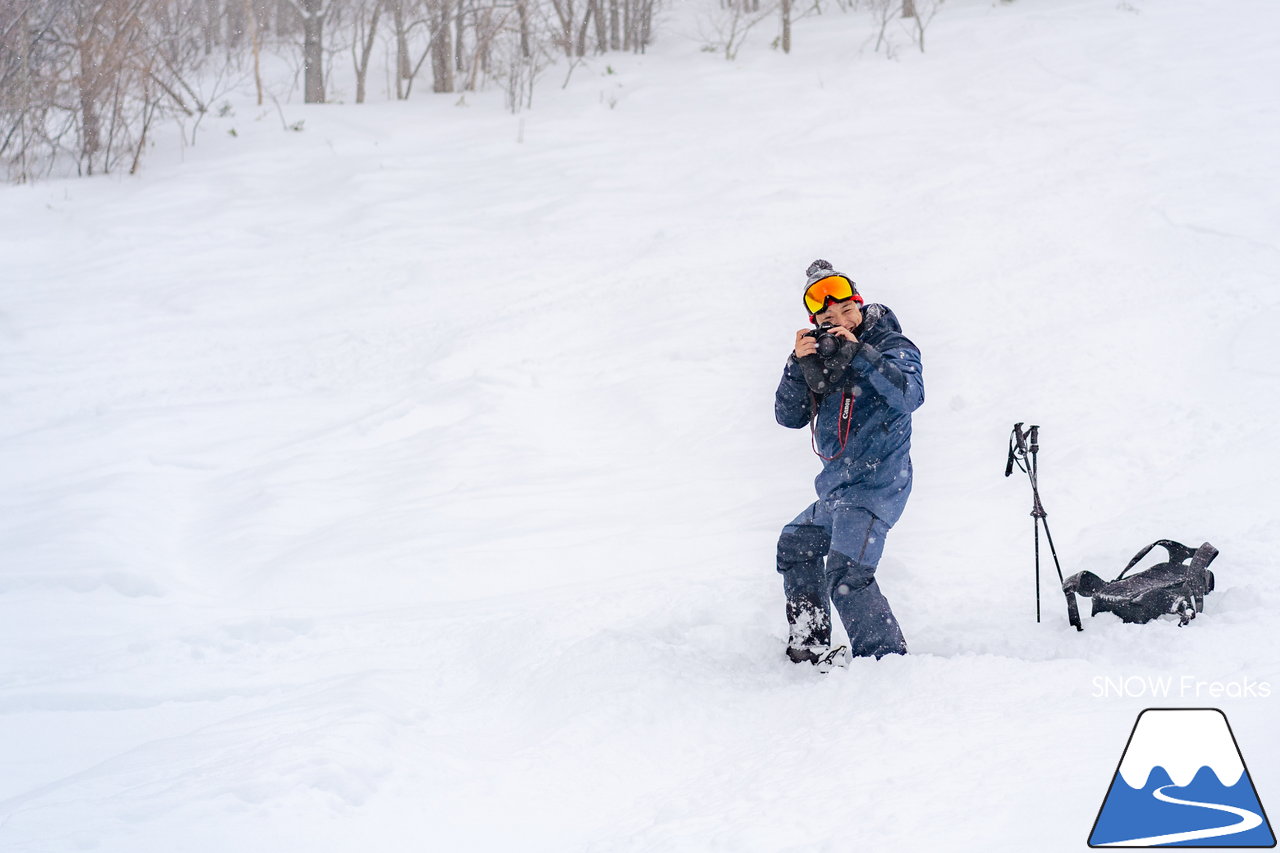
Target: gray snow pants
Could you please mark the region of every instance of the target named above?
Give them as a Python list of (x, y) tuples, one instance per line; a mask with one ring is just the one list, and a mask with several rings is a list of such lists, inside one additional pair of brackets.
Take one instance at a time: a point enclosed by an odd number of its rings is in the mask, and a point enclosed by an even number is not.
[(890, 525), (864, 508), (818, 501), (808, 507), (782, 530), (777, 549), (777, 571), (782, 574), (790, 632), (789, 645), (793, 648), (829, 647), (831, 634), (830, 607), (833, 603), (849, 636), (852, 655), (881, 657), (886, 654), (904, 654), (908, 651), (898, 623), (876, 582), (875, 573)]

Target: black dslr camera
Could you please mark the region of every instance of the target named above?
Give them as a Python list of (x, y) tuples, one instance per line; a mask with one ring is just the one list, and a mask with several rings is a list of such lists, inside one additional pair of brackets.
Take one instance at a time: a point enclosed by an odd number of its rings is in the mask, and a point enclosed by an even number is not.
[(799, 365), (806, 382), (811, 390), (819, 394), (824, 394), (833, 390), (841, 383), (854, 356), (858, 345), (844, 338), (834, 335), (830, 331), (836, 324), (824, 323), (814, 329), (806, 332), (804, 336), (816, 338), (817, 352), (813, 355), (799, 359)]
[(804, 336), (816, 338), (817, 344), (817, 355), (824, 360), (832, 357), (838, 352), (843, 339), (830, 333), (830, 329), (836, 325), (832, 323), (822, 323), (814, 329), (807, 332)]

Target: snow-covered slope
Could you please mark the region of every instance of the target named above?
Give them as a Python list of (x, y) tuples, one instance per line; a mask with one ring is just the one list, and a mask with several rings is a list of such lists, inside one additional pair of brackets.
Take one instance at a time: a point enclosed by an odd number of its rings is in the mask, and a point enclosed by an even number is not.
[[(1215, 683), (1279, 682), (1273, 483), (1278, 465), (1280, 197), (1280, 8), (1265, 0), (1234, 3), (952, 0), (932, 24), (927, 55), (903, 49), (892, 63), (869, 50), (870, 22), (832, 10), (798, 23), (792, 56), (768, 50), (766, 31), (731, 64), (698, 49), (695, 14), (675, 9), (649, 56), (608, 56), (540, 88), (533, 112), (508, 116), (497, 93), (358, 106), (285, 107), (299, 134), (244, 97), (187, 152), (158, 148), (141, 176), (0, 188), (0, 655), (0, 848), (24, 851), (870, 849), (1081, 849), (1138, 710), (1153, 703), (1225, 708), (1263, 800), (1280, 785), (1275, 697), (1212, 696)], [(816, 256), (852, 273), (869, 299), (891, 305), (923, 352), (927, 400), (915, 419), (915, 491), (878, 572), (914, 654), (821, 676), (782, 664), (785, 618), (772, 554), (778, 529), (813, 498), (809, 436), (773, 424), (772, 390), (799, 327), (801, 271)], [(1064, 570), (1114, 574), (1139, 547), (1161, 536), (1219, 546), (1218, 588), (1193, 626), (1128, 626), (1104, 615), (1071, 632), (1047, 568), (1044, 623), (1034, 624), (1029, 486), (1000, 476), (1013, 421), (1042, 424), (1041, 489)], [(1096, 696), (1101, 678), (1173, 676), (1171, 698)]]

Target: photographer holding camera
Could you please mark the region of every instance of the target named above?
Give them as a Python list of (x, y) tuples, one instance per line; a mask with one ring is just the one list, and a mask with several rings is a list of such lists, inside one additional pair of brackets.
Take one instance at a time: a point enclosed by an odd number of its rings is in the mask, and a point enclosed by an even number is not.
[(880, 304), (865, 305), (853, 281), (823, 260), (815, 260), (806, 271), (805, 304), (815, 328), (799, 330), (775, 396), (775, 417), (782, 426), (799, 429), (809, 426), (815, 452), (823, 459), (823, 469), (815, 481), (818, 499), (783, 528), (777, 547), (777, 571), (782, 575), (790, 630), (787, 653), (790, 660), (827, 666), (844, 660), (845, 647), (831, 648), (830, 606), (833, 602), (850, 639), (851, 655), (877, 657), (908, 652), (899, 624), (874, 578), (888, 530), (899, 520), (911, 490), (911, 413), (924, 402), (920, 351), (903, 333), (894, 312)]

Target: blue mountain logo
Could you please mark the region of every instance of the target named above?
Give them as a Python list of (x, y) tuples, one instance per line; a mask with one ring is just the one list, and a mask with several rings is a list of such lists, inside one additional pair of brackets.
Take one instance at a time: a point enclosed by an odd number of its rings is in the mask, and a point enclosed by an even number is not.
[(1275, 847), (1276, 840), (1225, 715), (1219, 709), (1146, 709), (1139, 715), (1087, 843), (1092, 847)]

